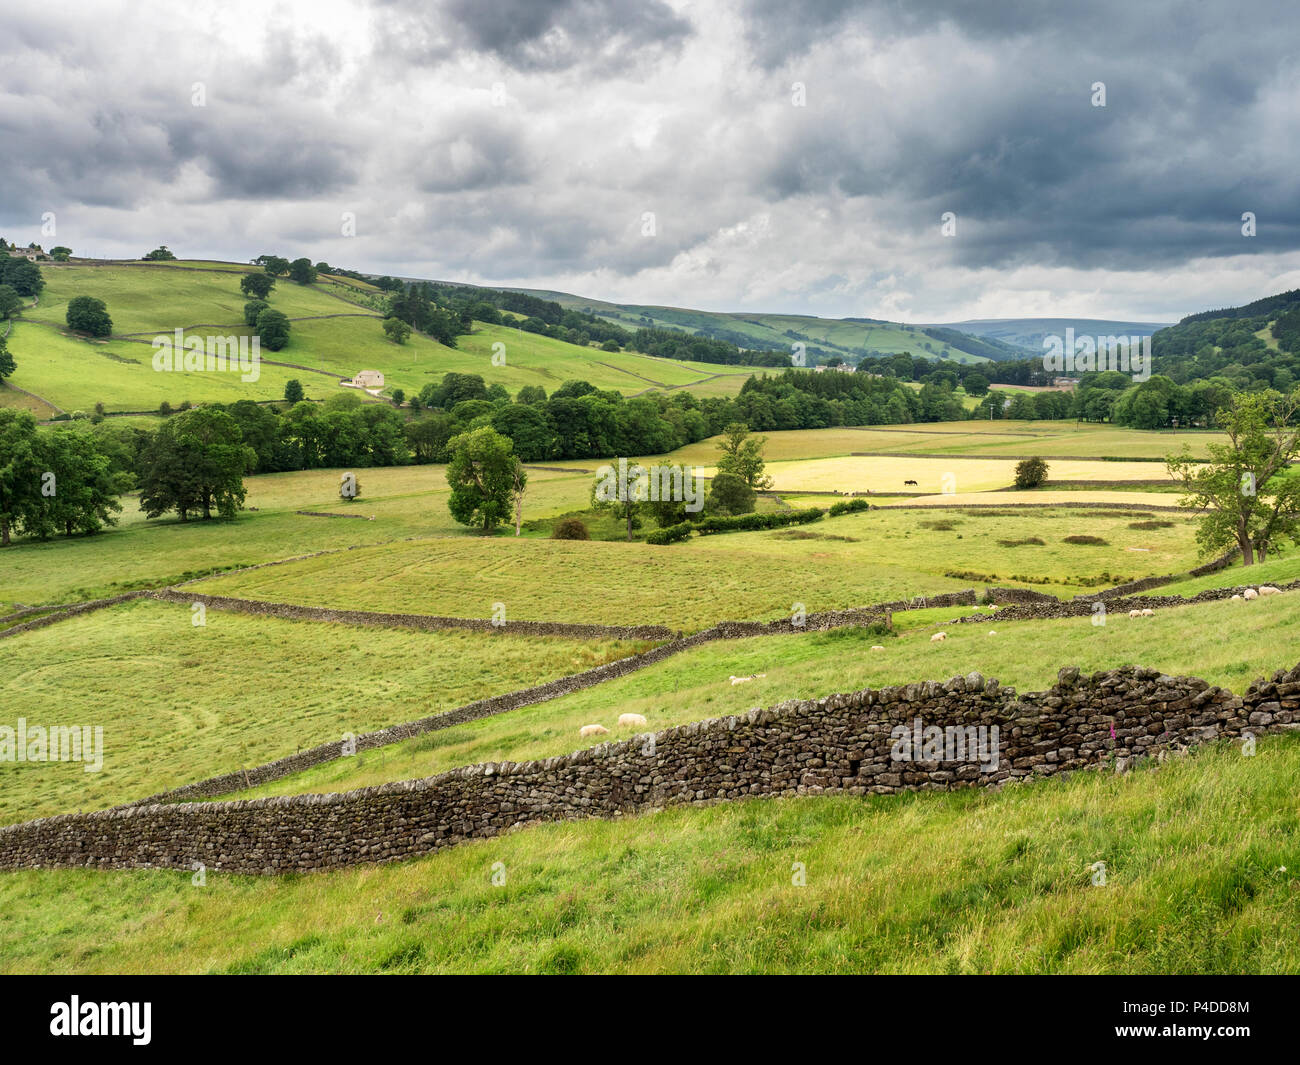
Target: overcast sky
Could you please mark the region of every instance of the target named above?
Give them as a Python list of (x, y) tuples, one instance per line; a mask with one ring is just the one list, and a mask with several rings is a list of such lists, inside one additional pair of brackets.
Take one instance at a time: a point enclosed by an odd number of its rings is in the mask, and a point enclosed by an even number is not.
[[(153, 0), (5, 0), (0, 23), (0, 235), (99, 256), (136, 256), (162, 242), (184, 257), (248, 259), (269, 252), (369, 271), (565, 290), (612, 301), (929, 321), (1028, 316), (1084, 316), (1163, 321), (1300, 286), (1300, 17), (1270, 2), (900, 0), (860, 3), (781, 0), (267, 0), (176, 3)], [(1257, 216), (1257, 236), (1242, 236), (1245, 211)], [(56, 235), (41, 236), (45, 213), (54, 212)], [(941, 232), (943, 213), (955, 214), (955, 236)], [(1094, 106), (1094, 82), (1104, 82), (1106, 106)], [(355, 236), (343, 236), (345, 212), (355, 218)]]

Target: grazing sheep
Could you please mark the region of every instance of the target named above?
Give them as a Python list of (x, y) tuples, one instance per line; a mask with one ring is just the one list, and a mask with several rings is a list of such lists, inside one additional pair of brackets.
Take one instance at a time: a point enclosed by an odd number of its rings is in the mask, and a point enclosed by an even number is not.
[(1146, 608), (1141, 611), (1141, 616), (1146, 617), (1153, 616), (1153, 610), (1149, 608)]
[(1259, 597), (1259, 593), (1252, 588), (1247, 588), (1243, 593), (1243, 599), (1248, 600), (1254, 600)]
[(997, 635), (997, 632), (995, 630), (991, 630), (988, 632), (988, 636), (992, 637)]
[(941, 642), (947, 639), (947, 635), (945, 632), (939, 632), (932, 635), (930, 639), (932, 643), (935, 642)]
[(1231, 597), (1231, 601), (1235, 602), (1239, 602), (1243, 601), (1241, 594), (1235, 594)]
[(873, 645), (871, 648), (872, 651), (882, 651), (886, 649), (882, 646), (878, 645)]
[(738, 684), (747, 682), (756, 679), (761, 679), (766, 677), (766, 673), (759, 673), (741, 677), (734, 675), (730, 675), (730, 681), (733, 686)]
[(646, 726), (647, 722), (646, 718), (642, 715), (633, 713), (624, 713), (619, 716), (617, 724), (621, 727), (641, 727)]
[(580, 736), (584, 738), (600, 735), (608, 734), (609, 730), (603, 726), (598, 724), (588, 724), (580, 728)]
[(1141, 611), (1135, 608), (1129, 611), (1129, 618), (1136, 618), (1141, 616)]
[(1281, 594), (1281, 590), (1274, 586), (1269, 586), (1260, 586), (1257, 593), (1261, 596), (1265, 596)]

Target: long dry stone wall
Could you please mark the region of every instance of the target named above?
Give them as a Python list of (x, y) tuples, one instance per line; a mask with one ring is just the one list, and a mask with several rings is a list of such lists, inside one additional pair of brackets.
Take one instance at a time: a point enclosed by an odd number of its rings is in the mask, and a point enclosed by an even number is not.
[[(616, 816), (672, 806), (771, 796), (840, 792), (858, 794), (984, 786), (1090, 768), (1127, 768), (1134, 760), (1249, 732), (1296, 728), (1300, 707), (1299, 665), (1237, 695), (1201, 680), (1132, 667), (1081, 677), (1077, 668), (1063, 669), (1051, 690), (1022, 696), (978, 675), (843, 694), (690, 724), (541, 761), (476, 765), (435, 776), (332, 795), (310, 795), (230, 802), (141, 806), (61, 816), (0, 828), (0, 867), (188, 868), (196, 861), (215, 871), (274, 874), (406, 859), (532, 823)], [(926, 740), (900, 760), (900, 734)], [(931, 748), (928, 729), (941, 729), (939, 746)], [(944, 747), (964, 737), (970, 748)]]
[[(915, 600), (863, 608), (810, 614), (798, 625), (793, 618), (767, 622), (725, 622), (694, 635), (673, 640), (651, 650), (532, 687), (472, 702), (461, 707), (344, 740), (319, 745), (273, 761), (209, 778), (124, 805), (133, 806), (210, 798), (261, 785), (352, 753), (401, 742), (415, 736), (557, 698), (630, 673), (707, 642), (785, 633), (790, 634), (878, 622), (888, 624), (891, 609), (903, 609)], [(924, 599), (925, 606), (975, 605), (976, 597), (973, 589)], [(303, 617), (293, 612), (306, 609), (283, 604), (257, 603), (259, 607), (278, 609), (264, 611), (280, 617)], [(433, 620), (421, 615), (365, 615), (378, 625), (383, 618)], [(187, 597), (170, 595), (159, 596), (174, 601), (190, 601)], [(229, 600), (237, 605), (253, 601)]]

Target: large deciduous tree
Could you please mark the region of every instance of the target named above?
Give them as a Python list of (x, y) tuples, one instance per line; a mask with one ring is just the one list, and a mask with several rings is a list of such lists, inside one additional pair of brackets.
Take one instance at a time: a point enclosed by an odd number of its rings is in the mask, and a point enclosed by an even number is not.
[(1300, 429), (1294, 424), (1300, 411), (1300, 391), (1285, 396), (1273, 391), (1235, 394), (1216, 415), (1216, 421), (1228, 438), (1228, 443), (1208, 443), (1209, 463), (1195, 462), (1186, 444), (1180, 455), (1166, 458), (1168, 470), (1187, 490), (1179, 505), (1203, 512), (1197, 538), (1205, 554), (1237, 547), (1246, 566), (1263, 561), (1270, 551), (1277, 551), (1282, 541), (1295, 539), (1300, 525), (1300, 480), (1282, 475), (1286, 467), (1300, 452)]
[(520, 467), (511, 441), (487, 426), (453, 437), (447, 445), (450, 458), (446, 474), (451, 490), (449, 507), (452, 517), (462, 524), (479, 526), (485, 534), (510, 519), (516, 494), (526, 485), (526, 474)]
[(762, 491), (770, 488), (772, 484), (771, 478), (765, 475), (762, 451), (767, 437), (752, 437), (748, 425), (736, 422), (726, 426), (718, 445), (721, 454), (717, 463), (717, 473), (727, 473), (735, 475), (754, 491)]
[(168, 419), (158, 430), (142, 458), (140, 507), (148, 517), (155, 517), (174, 509), (184, 521), (192, 511), (200, 510), (205, 520), (211, 518), (214, 507), (222, 518), (232, 518), (245, 499), (244, 474), (256, 465), (256, 452), (244, 444), (238, 423), (225, 411), (198, 407)]

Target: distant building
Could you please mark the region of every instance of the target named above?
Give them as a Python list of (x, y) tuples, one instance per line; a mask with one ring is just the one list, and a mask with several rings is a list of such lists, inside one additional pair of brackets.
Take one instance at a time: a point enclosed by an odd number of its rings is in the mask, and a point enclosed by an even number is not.
[(384, 376), (382, 372), (375, 370), (362, 370), (357, 373), (352, 383), (355, 386), (361, 388), (384, 388)]

